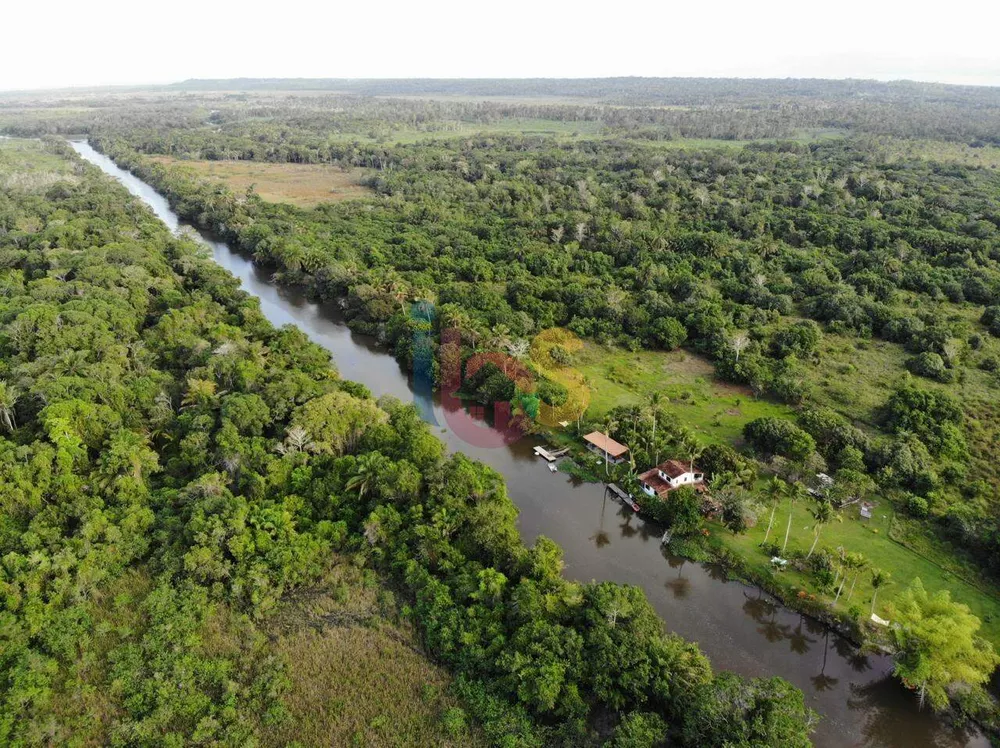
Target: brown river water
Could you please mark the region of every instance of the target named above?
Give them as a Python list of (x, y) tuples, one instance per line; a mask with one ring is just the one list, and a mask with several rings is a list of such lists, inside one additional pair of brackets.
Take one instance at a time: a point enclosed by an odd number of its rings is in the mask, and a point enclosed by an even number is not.
[[(578, 482), (562, 473), (553, 473), (531, 450), (541, 442), (530, 436), (506, 444), (487, 432), (485, 421), (471, 426), (485, 433), (469, 433), (470, 423), (450, 402), (446, 407), (438, 396), (421, 411), (451, 451), (460, 451), (493, 467), (505, 477), (510, 497), (520, 510), (518, 525), (524, 542), (529, 544), (541, 533), (559, 543), (565, 551), (566, 577), (581, 581), (612, 581), (640, 586), (671, 631), (698, 643), (715, 667), (750, 676), (780, 675), (804, 691), (807, 704), (823, 716), (812, 738), (818, 746), (888, 746), (902, 748), (988, 746), (983, 735), (953, 730), (927, 710), (919, 710), (916, 699), (892, 678), (889, 657), (860, 654), (854, 645), (821, 624), (789, 610), (758, 589), (727, 580), (723, 570), (670, 555), (660, 547), (661, 528), (643, 521), (609, 497), (605, 498), (603, 486)], [(241, 280), (243, 289), (259, 299), (262, 311), (274, 325), (293, 324), (330, 352), (343, 378), (364, 383), (376, 396), (392, 395), (407, 403), (417, 400), (410, 377), (388, 353), (367, 336), (356, 334), (344, 325), (335, 305), (313, 302), (299, 290), (273, 285), (270, 272), (211, 236), (181, 223), (163, 196), (82, 141), (71, 144), (81, 156), (121, 182), (174, 231), (190, 230), (210, 248), (216, 261)], [(460, 424), (461, 437), (449, 424)]]

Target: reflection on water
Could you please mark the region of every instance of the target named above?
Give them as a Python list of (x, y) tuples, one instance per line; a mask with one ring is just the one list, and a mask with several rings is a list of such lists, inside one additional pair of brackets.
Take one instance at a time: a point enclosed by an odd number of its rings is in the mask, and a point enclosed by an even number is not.
[[(728, 581), (724, 570), (715, 565), (695, 563), (673, 556), (660, 547), (661, 528), (633, 515), (599, 485), (584, 483), (561, 472), (552, 473), (531, 451), (540, 442), (531, 436), (493, 448), (487, 440), (461, 438), (452, 425), (488, 431), (488, 414), (467, 411), (459, 401), (437, 397), (424, 402), (423, 415), (451, 451), (460, 451), (493, 467), (505, 477), (510, 496), (520, 510), (519, 529), (527, 544), (543, 533), (564, 547), (567, 577), (581, 581), (604, 580), (639, 585), (671, 631), (698, 643), (716, 666), (750, 676), (782, 675), (804, 691), (807, 704), (824, 716), (813, 738), (820, 746), (897, 746), (901, 748), (987, 746), (984, 738), (948, 729), (928, 711), (918, 711), (914, 697), (891, 679), (891, 661), (883, 656), (863, 656), (846, 640), (816, 622), (788, 610), (760, 590)], [(244, 289), (259, 299), (263, 314), (276, 325), (295, 324), (331, 353), (343, 377), (366, 384), (376, 396), (391, 395), (407, 402), (415, 401), (413, 387), (398, 363), (365, 336), (354, 334), (344, 325), (335, 303), (313, 303), (298, 290), (272, 285), (269, 272), (210, 236), (201, 236), (217, 261), (241, 280)], [(175, 231), (180, 224), (164, 198), (82, 142), (72, 144), (81, 155), (121, 181)]]

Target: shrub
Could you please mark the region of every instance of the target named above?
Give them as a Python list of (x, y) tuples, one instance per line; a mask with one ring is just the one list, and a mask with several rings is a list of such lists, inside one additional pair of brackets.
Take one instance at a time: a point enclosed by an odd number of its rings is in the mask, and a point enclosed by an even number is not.
[(916, 518), (924, 518), (928, 515), (929, 509), (928, 503), (926, 499), (920, 496), (912, 494), (907, 497), (907, 511)]
[(606, 744), (607, 748), (652, 748), (663, 743), (666, 737), (667, 726), (664, 720), (657, 714), (648, 712), (632, 712), (623, 718), (615, 730), (612, 739)]
[(450, 707), (443, 713), (441, 718), (442, 724), (449, 735), (456, 738), (461, 736), (466, 732), (467, 726), (467, 721), (465, 711), (458, 707)]
[(765, 455), (781, 455), (793, 460), (802, 461), (815, 451), (815, 441), (809, 434), (789, 420), (773, 417), (763, 417), (747, 423), (743, 430), (745, 438), (757, 451)]
[(981, 323), (986, 327), (992, 335), (1000, 337), (1000, 306), (987, 306), (984, 312), (980, 319)]
[(917, 375), (944, 382), (952, 380), (952, 373), (947, 367), (943, 359), (939, 354), (931, 352), (924, 352), (908, 359), (907, 366), (911, 372)]
[(1000, 368), (1000, 359), (996, 356), (986, 356), (979, 362), (979, 368), (988, 372), (997, 372)]

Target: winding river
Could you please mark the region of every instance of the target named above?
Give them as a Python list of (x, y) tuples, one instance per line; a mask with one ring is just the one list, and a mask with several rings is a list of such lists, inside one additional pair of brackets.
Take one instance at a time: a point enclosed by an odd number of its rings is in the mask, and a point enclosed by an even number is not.
[[(492, 447), (480, 445), (500, 440), (469, 438), (467, 423), (460, 437), (448, 424), (456, 420), (437, 399), (423, 414), (449, 448), (485, 462), (504, 475), (510, 496), (519, 508), (519, 529), (526, 544), (544, 533), (564, 548), (567, 577), (583, 581), (613, 581), (641, 586), (669, 629), (699, 644), (715, 666), (749, 676), (781, 675), (804, 691), (807, 703), (824, 717), (813, 737), (818, 746), (889, 746), (902, 748), (988, 746), (983, 736), (952, 730), (926, 710), (920, 711), (913, 696), (891, 678), (891, 661), (885, 656), (862, 656), (851, 643), (814, 621), (790, 611), (756, 589), (726, 579), (722, 569), (686, 561), (662, 552), (658, 532), (605, 495), (602, 486), (577, 482), (563, 473), (552, 473), (531, 451), (536, 442), (530, 437)], [(153, 210), (172, 231), (191, 230), (210, 248), (216, 261), (241, 280), (243, 289), (259, 298), (262, 312), (275, 325), (295, 324), (330, 352), (342, 376), (366, 384), (375, 395), (393, 395), (408, 403), (415, 400), (410, 378), (387, 352), (376, 347), (370, 338), (353, 333), (343, 323), (334, 305), (313, 302), (297, 290), (273, 285), (268, 272), (222, 242), (181, 223), (164, 197), (84, 142), (71, 143), (77, 154), (115, 178)]]

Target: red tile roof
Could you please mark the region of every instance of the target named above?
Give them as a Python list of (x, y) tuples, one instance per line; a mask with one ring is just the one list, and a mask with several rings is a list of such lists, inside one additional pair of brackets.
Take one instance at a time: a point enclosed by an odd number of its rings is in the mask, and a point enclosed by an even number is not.
[[(698, 473), (697, 469), (690, 471), (690, 464), (677, 460), (667, 460), (659, 465), (637, 476), (639, 482), (647, 484), (659, 496), (663, 496), (675, 488), (660, 476), (660, 470), (670, 478), (675, 478), (688, 472)], [(706, 492), (707, 488), (702, 480), (696, 483), (688, 484), (698, 492)]]
[(602, 432), (595, 431), (584, 436), (584, 440), (595, 446), (599, 449), (608, 453), (610, 457), (617, 458), (629, 451), (627, 447), (612, 439)]
[(678, 460), (667, 460), (656, 467), (670, 478), (676, 478), (688, 472), (697, 472), (690, 469), (691, 467), (690, 463), (685, 463)]
[(670, 491), (672, 487), (660, 477), (657, 468), (652, 468), (638, 476), (638, 481), (645, 484), (651, 488), (658, 496), (662, 496)]

